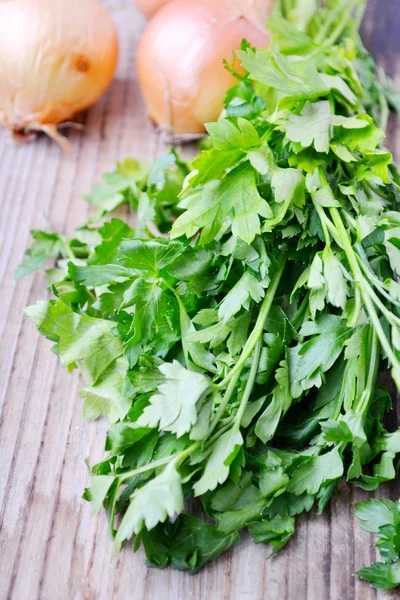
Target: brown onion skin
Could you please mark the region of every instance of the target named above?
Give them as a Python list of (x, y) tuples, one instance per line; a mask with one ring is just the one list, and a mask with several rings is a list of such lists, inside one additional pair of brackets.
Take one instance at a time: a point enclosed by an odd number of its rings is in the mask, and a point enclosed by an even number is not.
[(108, 13), (98, 0), (8, 0), (0, 2), (0, 120), (12, 130), (39, 129), (41, 125), (55, 124), (71, 119), (78, 113), (92, 105), (107, 89), (113, 77), (118, 57), (118, 40), (115, 26)]
[[(268, 32), (262, 29), (263, 22), (257, 27), (242, 15), (230, 0), (173, 0), (156, 14), (147, 26), (139, 46), (137, 63), (139, 80), (150, 118), (158, 125), (171, 131), (175, 134), (193, 134), (205, 132), (204, 123), (216, 120), (221, 112), (226, 91), (237, 82), (236, 78), (223, 67), (223, 59), (232, 61), (233, 51), (239, 49), (243, 37), (256, 47), (267, 47), (270, 40)], [(240, 74), (244, 72), (236, 56), (235, 67)]]
[(135, 4), (142, 14), (148, 19), (155, 15), (158, 10), (159, 10), (165, 5), (172, 0), (135, 0)]

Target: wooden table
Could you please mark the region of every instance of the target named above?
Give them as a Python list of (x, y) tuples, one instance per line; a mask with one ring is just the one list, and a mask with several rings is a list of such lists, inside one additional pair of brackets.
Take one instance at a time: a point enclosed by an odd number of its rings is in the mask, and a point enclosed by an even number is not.
[[(1, 511), (0, 597), (18, 600), (128, 600), (178, 599), (231, 600), (367, 600), (392, 597), (390, 594), (378, 593), (352, 575), (356, 569), (376, 559), (371, 537), (360, 529), (352, 515), (353, 504), (367, 495), (344, 484), (324, 517), (309, 515), (299, 520), (296, 536), (278, 557), (267, 561), (268, 548), (253, 544), (245, 535), (239, 544), (195, 577), (169, 570), (147, 570), (142, 552), (134, 555), (128, 546), (110, 563), (110, 544), (105, 515), (90, 518), (90, 506), (81, 499), (82, 490), (89, 481), (83, 459), (90, 456), (91, 462), (101, 458), (106, 425), (103, 421), (85, 422), (82, 416), (82, 403), (78, 396), (79, 376), (68, 374), (49, 350), (50, 345), (24, 316), (22, 308), (47, 295), (42, 275), (30, 276), (16, 283), (12, 274), (30, 241), (29, 229), (45, 227), (47, 218), (54, 229), (69, 232), (88, 217), (88, 207), (81, 197), (114, 161), (128, 155), (151, 159), (162, 151), (163, 143), (147, 120), (137, 83), (135, 68), (136, 47), (145, 22), (135, 9), (132, 0), (107, 0), (121, 37), (121, 55), (116, 79), (108, 93), (85, 117), (85, 131), (69, 133), (74, 152), (64, 155), (53, 142), (45, 138), (19, 148), (10, 145), (4, 132), (0, 133), (0, 278), (2, 282), (0, 296), (0, 405), (2, 409), (0, 427), (0, 502)], [(364, 28), (365, 43), (389, 73), (400, 81), (400, 0), (371, 0)], [(399, 497), (400, 485), (394, 484), (377, 493), (394, 498)], [(396, 124), (393, 118), (387, 144), (396, 151)]]

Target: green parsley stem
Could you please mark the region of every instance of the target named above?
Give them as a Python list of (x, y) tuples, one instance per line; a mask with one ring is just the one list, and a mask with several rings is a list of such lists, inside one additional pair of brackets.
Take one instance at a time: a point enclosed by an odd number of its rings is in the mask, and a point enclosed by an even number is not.
[(328, 38), (324, 41), (323, 46), (324, 48), (329, 47), (334, 45), (342, 34), (349, 22), (352, 22), (351, 14), (354, 9), (360, 4), (360, 0), (353, 0), (353, 2), (343, 2), (343, 14), (337, 26)]
[(75, 261), (76, 257), (74, 253), (71, 248), (70, 242), (63, 236), (60, 236), (62, 240), (64, 249), (67, 256), (71, 261)]
[(322, 44), (324, 41), (330, 29), (343, 7), (340, 6), (334, 10), (329, 11), (328, 15), (323, 25), (314, 39), (317, 44)]
[[(329, 239), (327, 237), (326, 229), (330, 231), (332, 236), (339, 247), (344, 248), (344, 243), (340, 234), (337, 228), (327, 216), (323, 208), (315, 204), (315, 207), (320, 218), (324, 233), (325, 239)], [(355, 303), (354, 312), (351, 321), (351, 325), (354, 326), (358, 323), (362, 307), (361, 294), (358, 282), (353, 269), (352, 269), (355, 280), (354, 283), (354, 291)], [(346, 232), (342, 223), (344, 233), (347, 239)], [(330, 245), (326, 244), (329, 250)], [(350, 249), (353, 251), (350, 243)], [(325, 176), (322, 178), (326, 181)]]
[(358, 265), (367, 276), (370, 282), (366, 278), (360, 272), (360, 276), (364, 288), (374, 303), (385, 316), (390, 324), (396, 327), (400, 327), (400, 319), (385, 306), (374, 290), (370, 283), (371, 282), (380, 292), (384, 297), (394, 304), (398, 304), (387, 294), (382, 286), (382, 282), (375, 278), (371, 272), (366, 266), (356, 251), (352, 248), (355, 257)]
[(331, 208), (330, 212), (341, 239), (342, 243), (354, 277), (356, 285), (360, 285), (361, 294), (363, 299), (373, 326), (377, 334), (382, 347), (386, 353), (392, 365), (396, 372), (400, 373), (400, 363), (395, 355), (383, 329), (376, 312), (375, 307), (370, 294), (371, 288), (363, 275), (357, 260), (356, 255), (341, 218), (339, 211), (335, 208)]
[(274, 299), (276, 292), (285, 268), (287, 260), (287, 247), (285, 244), (278, 258), (278, 265), (274, 273), (263, 301), (261, 307), (258, 317), (253, 330), (249, 337), (247, 342), (244, 347), (241, 355), (238, 361), (231, 371), (220, 383), (216, 385), (216, 389), (221, 390), (237, 375), (239, 375), (245, 363), (252, 353), (257, 343), (262, 336), (263, 332), (263, 328)]
[(259, 339), (255, 347), (253, 354), (251, 367), (244, 391), (237, 414), (236, 413), (234, 427), (239, 430), (242, 418), (252, 392), (257, 374), (260, 359), (261, 347), (262, 346), (261, 339)]
[[(377, 290), (391, 303), (397, 306), (400, 306), (400, 302), (391, 297), (389, 293), (386, 290), (382, 281), (381, 281), (376, 277), (371, 269), (367, 267), (367, 266), (357, 252), (356, 256), (359, 264), (364, 273), (367, 277), (369, 279), (370, 283), (374, 285)], [(396, 316), (391, 313), (392, 317)]]
[(339, 212), (337, 208), (330, 208), (330, 212), (342, 246), (346, 254), (356, 284), (361, 284), (364, 278), (359, 267), (355, 252), (353, 248), (350, 240), (342, 220)]
[(241, 369), (234, 374), (234, 376), (230, 379), (228, 387), (221, 402), (215, 415), (212, 421), (208, 432), (207, 437), (213, 432), (219, 421), (234, 392), (239, 378), (240, 377)]
[(372, 190), (372, 192), (381, 198), (385, 200), (387, 200), (387, 198), (383, 192), (379, 189), (379, 187), (374, 185), (370, 182), (368, 182), (368, 184), (364, 181), (363, 180), (362, 185), (362, 186), (365, 192), (370, 199), (371, 197), (371, 193), (370, 195), (369, 190)]
[(147, 471), (152, 470), (161, 466), (168, 464), (171, 460), (175, 458), (180, 455), (171, 455), (158, 460), (147, 464), (141, 467), (117, 475), (116, 477), (122, 482), (134, 476), (138, 475)]
[(354, 311), (350, 324), (354, 326), (358, 324), (360, 318), (362, 307), (362, 303), (361, 292), (359, 288), (356, 283), (354, 290), (355, 292), (355, 304)]
[(351, 228), (355, 231), (357, 227), (357, 223), (355, 218), (353, 217), (346, 211), (344, 214), (345, 219), (349, 228)]
[(329, 233), (327, 223), (327, 219), (324, 211), (322, 207), (317, 203), (313, 201), (314, 206), (320, 219), (324, 235), (326, 248), (328, 250), (330, 250), (331, 244), (330, 234)]
[(143, 228), (143, 230), (147, 235), (150, 239), (154, 239), (156, 237), (149, 228), (145, 225)]
[[(116, 476), (121, 483), (132, 477), (153, 469), (163, 466), (171, 462), (176, 463), (176, 467), (178, 467), (196, 450), (200, 447), (203, 441), (197, 441), (181, 452), (174, 454), (168, 456), (150, 463), (141, 467), (119, 474)], [(222, 434), (231, 427), (231, 423), (226, 423), (207, 443), (208, 446), (212, 445)], [(211, 427), (207, 437), (212, 433)], [(214, 424), (216, 425), (218, 421)]]
[(370, 362), (368, 366), (368, 376), (365, 389), (358, 403), (355, 407), (356, 412), (360, 414), (364, 414), (368, 407), (371, 400), (375, 385), (375, 381), (378, 373), (379, 361), (379, 349), (378, 338), (376, 332), (372, 330), (372, 335), (370, 355)]
[(331, 419), (336, 421), (339, 417), (341, 413), (342, 408), (344, 399), (343, 390), (341, 390), (341, 392), (338, 397), (338, 398), (334, 412)]
[(385, 132), (389, 121), (390, 112), (386, 98), (383, 92), (380, 92), (379, 97), (380, 113), (379, 120), (379, 124), (380, 128)]
[[(318, 48), (311, 53), (303, 57), (308, 60), (328, 48), (334, 45), (340, 37), (351, 19), (351, 13), (359, 4), (359, 0), (353, 0), (353, 2), (346, 3), (346, 7), (340, 7), (344, 11), (338, 24), (332, 32), (329, 37), (326, 38), (327, 31), (323, 31), (324, 36), (325, 40)], [(322, 39), (319, 41), (322, 42)], [(339, 13), (340, 16), (340, 10)]]
[(174, 455), (170, 456), (170, 458), (174, 462), (175, 462), (177, 467), (179, 467), (182, 463), (187, 458), (198, 448), (200, 447), (202, 442), (198, 441), (193, 444), (183, 451), (174, 456)]
[(324, 217), (326, 227), (330, 232), (336, 243), (341, 247), (342, 247), (342, 245), (339, 234), (336, 228), (330, 219), (327, 218), (325, 213), (323, 213), (325, 218)]
[(294, 329), (297, 331), (304, 321), (306, 321), (309, 314), (309, 299), (310, 295), (309, 290), (305, 295), (302, 302), (295, 315), (291, 322)]
[[(235, 417), (235, 426), (239, 427), (241, 420), (252, 390), (254, 386), (254, 382), (257, 374), (257, 370), (262, 346), (260, 337), (256, 345), (251, 368), (239, 409), (238, 413)], [(236, 385), (240, 375), (240, 370), (231, 380), (228, 386), (227, 390), (215, 416), (210, 426), (208, 435), (210, 435), (217, 425), (236, 387)], [(304, 320), (309, 308), (309, 295), (307, 294), (298, 310), (294, 320), (293, 321), (293, 326), (296, 330)]]
[(386, 353), (393, 367), (400, 372), (400, 364), (396, 357), (384, 331), (377, 315), (372, 301), (368, 294), (363, 294), (363, 298), (373, 325), (378, 336), (382, 347)]
[(229, 423), (225, 423), (212, 437), (206, 440), (205, 445), (206, 450), (208, 450), (212, 445), (220, 436), (231, 428), (232, 424), (232, 417), (229, 421)]
[[(204, 440), (202, 441), (197, 441), (190, 446), (188, 448), (177, 454), (168, 456), (164, 459), (150, 463), (144, 467), (137, 469), (126, 474), (130, 477), (139, 474), (139, 472), (146, 468), (146, 470), (153, 469), (168, 463), (173, 462), (177, 468), (196, 450), (200, 447)], [(207, 439), (205, 443), (205, 450), (203, 455), (202, 453), (202, 460), (212, 452), (212, 445), (221, 435), (231, 428), (231, 422), (223, 424), (225, 425), (219, 429), (211, 439)]]
[(377, 336), (374, 331), (372, 337), (371, 350), (371, 354), (372, 358), (371, 363), (369, 369), (367, 384), (371, 394), (373, 390), (375, 381), (378, 373), (379, 363), (379, 348)]
[(400, 327), (400, 319), (385, 306), (367, 281), (365, 284), (371, 298), (375, 304), (386, 318), (390, 324), (396, 327)]
[[(204, 445), (199, 460), (195, 464), (203, 462), (213, 451), (213, 444), (227, 431), (232, 428), (232, 418), (230, 418), (228, 423), (226, 423), (221, 427), (218, 430), (211, 438), (207, 437), (211, 434), (208, 433), (204, 441), (203, 439)], [(179, 467), (180, 464), (201, 445), (202, 442), (198, 441), (186, 450), (182, 452), (178, 455), (177, 466)]]
[(187, 328), (187, 325), (190, 321), (188, 316), (184, 305), (179, 295), (174, 288), (166, 279), (162, 278), (160, 279), (173, 294), (177, 300), (180, 312), (180, 324), (182, 340), (182, 347), (185, 359), (186, 367), (189, 368), (189, 358), (188, 351), (185, 340), (185, 332)]
[(136, 469), (131, 470), (127, 472), (116, 475), (120, 480), (122, 482), (134, 476), (138, 475), (147, 471), (152, 470), (165, 465), (171, 462), (175, 462), (177, 467), (201, 445), (200, 441), (193, 444), (186, 449), (181, 452), (176, 454), (170, 455), (161, 459), (154, 461)]

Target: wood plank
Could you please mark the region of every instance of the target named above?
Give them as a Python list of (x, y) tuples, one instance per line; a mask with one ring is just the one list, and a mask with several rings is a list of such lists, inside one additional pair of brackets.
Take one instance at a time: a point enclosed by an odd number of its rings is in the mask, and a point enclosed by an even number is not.
[[(321, 517), (311, 514), (300, 518), (296, 536), (280, 555), (269, 560), (266, 546), (256, 546), (245, 534), (239, 544), (195, 577), (169, 570), (147, 570), (141, 550), (135, 556), (127, 546), (115, 561), (110, 562), (111, 546), (104, 514), (91, 519), (89, 505), (81, 500), (82, 491), (89, 479), (82, 459), (89, 456), (92, 462), (101, 458), (106, 425), (103, 421), (88, 423), (83, 420), (78, 377), (67, 373), (49, 351), (49, 345), (23, 316), (22, 308), (44, 296), (45, 282), (40, 274), (14, 282), (13, 272), (29, 242), (29, 229), (44, 227), (47, 217), (55, 229), (68, 233), (88, 216), (88, 207), (79, 197), (117, 160), (127, 155), (150, 159), (160, 153), (163, 144), (146, 118), (135, 75), (135, 51), (145, 21), (134, 8), (132, 0), (108, 0), (104, 2), (111, 9), (121, 37), (121, 56), (116, 79), (107, 95), (85, 115), (85, 133), (70, 131), (69, 136), (74, 149), (72, 155), (63, 155), (53, 143), (43, 138), (19, 149), (7, 144), (5, 132), (0, 132), (0, 179), (2, 194), (0, 205), (0, 277), (2, 284), (0, 298), (0, 410), (0, 519), (1, 535), (0, 558), (0, 598), (39, 600), (122, 600), (133, 597), (138, 600), (147, 600), (161, 596), (166, 599), (251, 600), (366, 600), (389, 598), (391, 594), (377, 593), (364, 583), (352, 577), (354, 571), (375, 558), (371, 536), (359, 528), (352, 515), (353, 503), (369, 496), (362, 491), (343, 485), (327, 513)], [(400, 0), (371, 0), (364, 27), (364, 37), (368, 46), (388, 72), (400, 80)], [(388, 144), (400, 156), (398, 126), (393, 119)], [(398, 482), (380, 490), (378, 495), (399, 496), (400, 488)]]

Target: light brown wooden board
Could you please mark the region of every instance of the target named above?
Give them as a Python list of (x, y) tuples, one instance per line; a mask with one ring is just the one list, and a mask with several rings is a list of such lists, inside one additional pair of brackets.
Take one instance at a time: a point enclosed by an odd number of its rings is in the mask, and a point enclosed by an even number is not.
[[(309, 515), (299, 520), (296, 536), (278, 557), (268, 560), (268, 548), (253, 544), (245, 535), (239, 544), (195, 577), (169, 570), (163, 571), (146, 569), (142, 552), (135, 554), (127, 546), (115, 561), (110, 562), (111, 545), (104, 514), (91, 519), (89, 505), (81, 500), (82, 490), (89, 481), (83, 459), (88, 456), (92, 462), (101, 458), (106, 426), (102, 421), (88, 423), (83, 420), (78, 376), (68, 374), (49, 350), (50, 346), (24, 316), (22, 308), (46, 296), (44, 279), (40, 274), (14, 282), (13, 272), (30, 240), (29, 229), (45, 227), (47, 218), (54, 228), (68, 233), (87, 218), (89, 209), (81, 197), (115, 160), (130, 155), (150, 159), (162, 152), (163, 144), (146, 118), (136, 79), (135, 66), (136, 47), (145, 22), (135, 9), (132, 0), (107, 0), (121, 37), (121, 55), (116, 79), (108, 93), (85, 117), (85, 131), (68, 134), (74, 148), (71, 155), (62, 154), (55, 144), (44, 138), (20, 148), (8, 144), (5, 133), (0, 132), (0, 395), (1, 409), (0, 434), (0, 598), (54, 600), (150, 600), (157, 598), (187, 600), (367, 600), (399, 596), (377, 592), (351, 575), (355, 570), (375, 559), (371, 536), (359, 528), (352, 515), (353, 503), (368, 496), (357, 489), (343, 485), (324, 517)], [(371, 0), (364, 27), (365, 42), (390, 74), (400, 79), (400, 0)], [(400, 488), (397, 483), (380, 490), (377, 494), (397, 498)], [(396, 123), (393, 118), (387, 143), (396, 151)]]

